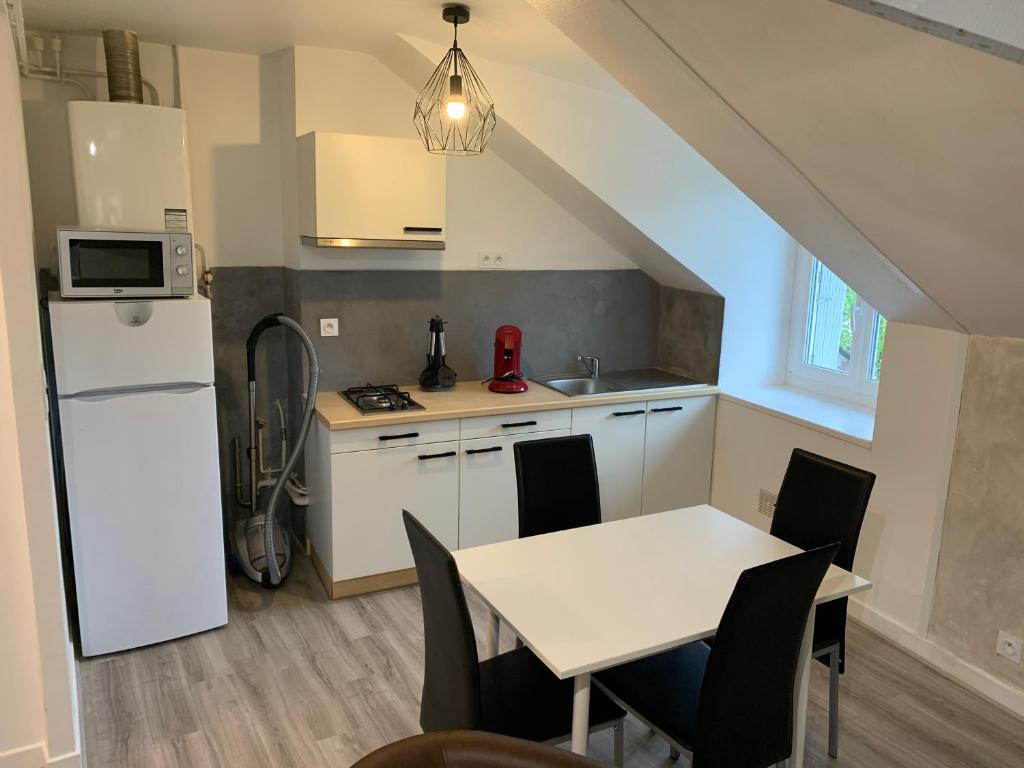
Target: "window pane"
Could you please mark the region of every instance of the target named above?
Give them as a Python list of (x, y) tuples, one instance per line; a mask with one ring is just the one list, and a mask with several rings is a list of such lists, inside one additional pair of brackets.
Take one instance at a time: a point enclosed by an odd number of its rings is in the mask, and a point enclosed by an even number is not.
[(813, 257), (812, 262), (804, 359), (804, 364), (844, 374), (848, 373), (852, 351), (853, 335), (857, 301), (857, 294), (818, 260)]
[(887, 319), (876, 312), (871, 339), (871, 352), (869, 362), (868, 378), (872, 381), (879, 381), (883, 359), (884, 347), (887, 329)]

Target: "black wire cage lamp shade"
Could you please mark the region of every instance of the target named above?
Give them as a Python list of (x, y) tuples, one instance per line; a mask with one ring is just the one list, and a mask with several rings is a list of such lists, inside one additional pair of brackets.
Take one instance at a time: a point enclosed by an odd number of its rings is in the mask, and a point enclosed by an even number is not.
[(461, 4), (443, 7), (442, 19), (454, 25), (454, 40), (452, 46), (436, 68), (417, 98), (414, 111), (414, 125), (426, 149), (432, 153), (454, 155), (475, 155), (481, 153), (492, 135), (496, 122), (494, 105), (489, 93), (458, 44), (458, 25), (469, 22), (469, 8)]

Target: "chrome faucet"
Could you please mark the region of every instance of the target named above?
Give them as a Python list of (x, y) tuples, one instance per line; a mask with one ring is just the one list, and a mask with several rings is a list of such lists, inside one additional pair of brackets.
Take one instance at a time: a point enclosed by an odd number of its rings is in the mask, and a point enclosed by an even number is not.
[(598, 379), (600, 362), (599, 358), (591, 356), (578, 355), (577, 360), (583, 364), (592, 379)]

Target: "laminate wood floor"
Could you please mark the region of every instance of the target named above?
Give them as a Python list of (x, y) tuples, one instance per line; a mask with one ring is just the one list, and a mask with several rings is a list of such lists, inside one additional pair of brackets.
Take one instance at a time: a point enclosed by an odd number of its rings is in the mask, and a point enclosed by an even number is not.
[[(422, 679), (422, 626), (418, 590), (412, 587), (334, 602), (328, 602), (308, 560), (297, 558), (294, 572), (281, 590), (265, 591), (241, 577), (230, 579), (230, 623), (222, 629), (130, 652), (81, 661), (80, 680), (87, 766), (261, 766), (315, 768), (344, 768), (379, 745), (419, 732), (418, 704)], [(848, 673), (842, 677), (840, 758), (835, 762), (826, 756), (827, 682), (824, 666), (813, 664), (808, 731), (807, 768), (922, 768), (1021, 768), (1024, 764), (1024, 723), (951, 681), (860, 625), (850, 624)], [(627, 722), (626, 761), (629, 768), (686, 766), (668, 759), (666, 745), (633, 719)], [(611, 734), (602, 732), (591, 738), (591, 755), (611, 761)], [(512, 640), (503, 635), (503, 650)]]

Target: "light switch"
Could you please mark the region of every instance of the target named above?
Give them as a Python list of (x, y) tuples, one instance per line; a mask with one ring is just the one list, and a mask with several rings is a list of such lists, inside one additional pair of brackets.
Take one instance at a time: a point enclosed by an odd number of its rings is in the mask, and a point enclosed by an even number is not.
[(321, 337), (335, 337), (339, 335), (339, 323), (338, 318), (320, 318), (320, 333)]

